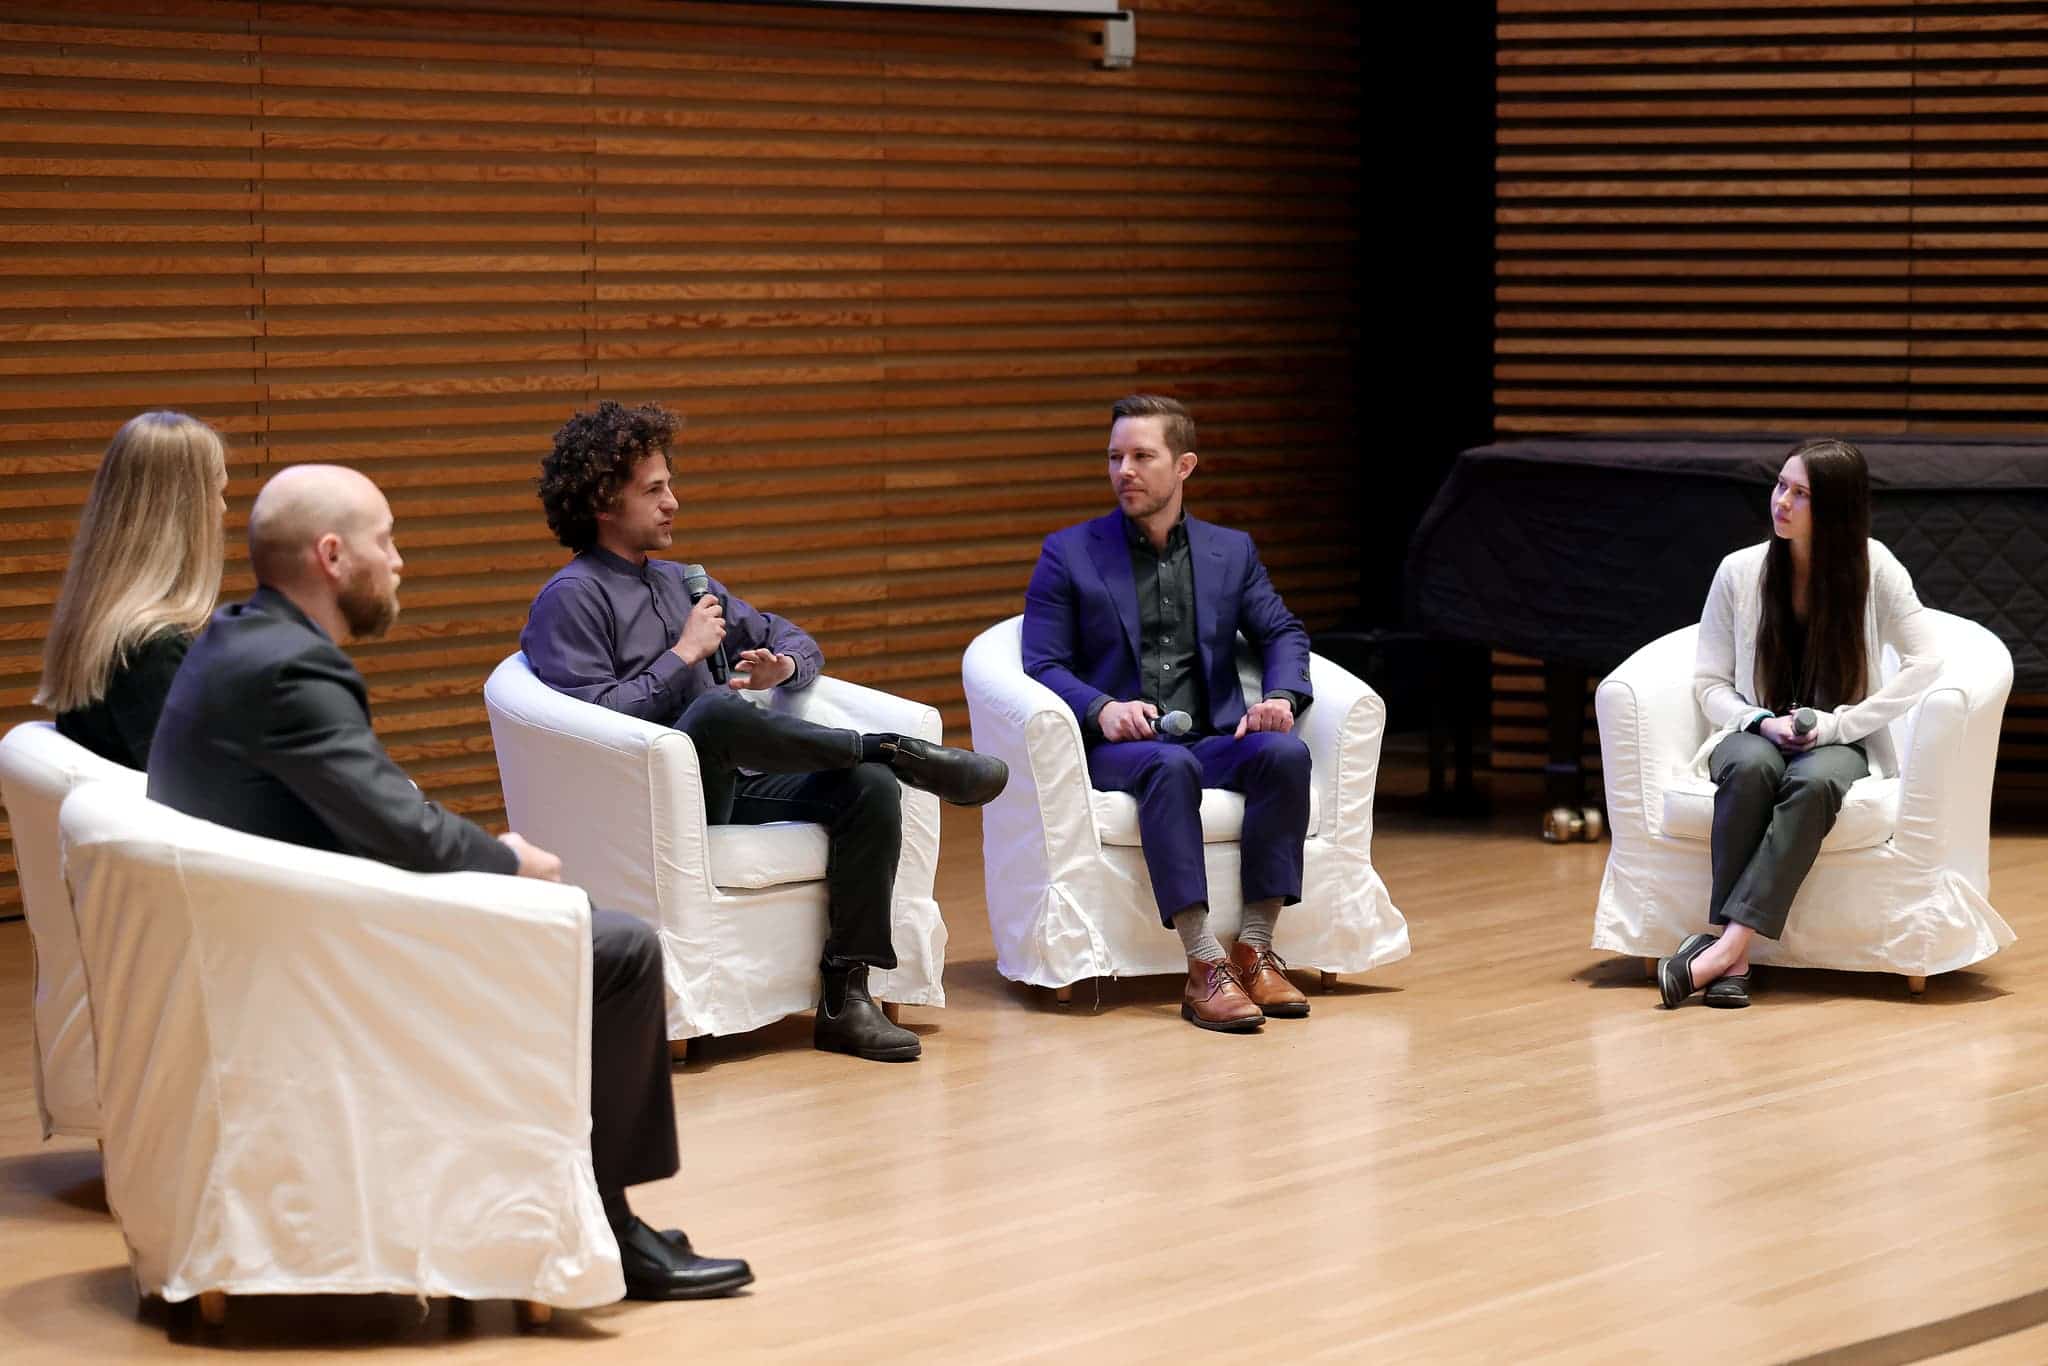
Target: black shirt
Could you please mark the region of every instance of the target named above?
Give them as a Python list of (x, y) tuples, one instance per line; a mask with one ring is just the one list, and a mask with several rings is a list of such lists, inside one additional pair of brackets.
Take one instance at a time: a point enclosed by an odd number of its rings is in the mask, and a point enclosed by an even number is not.
[(1164, 551), (1156, 551), (1140, 526), (1127, 518), (1125, 526), (1130, 552), (1140, 620), (1140, 675), (1145, 699), (1154, 702), (1162, 712), (1183, 711), (1196, 721), (1196, 733), (1205, 733), (1209, 709), (1198, 654), (1193, 608), (1194, 592), (1192, 561), (1184, 519), (1172, 526)]
[(134, 645), (114, 668), (103, 696), (95, 703), (58, 714), (54, 722), (59, 733), (107, 760), (144, 771), (166, 695), (191, 643), (191, 637), (175, 629), (165, 629)]

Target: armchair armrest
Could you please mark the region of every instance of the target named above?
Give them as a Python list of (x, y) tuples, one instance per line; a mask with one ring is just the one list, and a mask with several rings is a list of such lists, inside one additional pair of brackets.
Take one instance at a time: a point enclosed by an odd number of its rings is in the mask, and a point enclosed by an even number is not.
[(1929, 609), (1944, 665), (1936, 682), (1907, 716), (1904, 727), (1908, 743), (1899, 746), (1900, 818), (1893, 845), (1903, 855), (1929, 865), (1946, 863), (1958, 869), (1982, 893), (1988, 893), (1990, 804), (2002, 717), (2013, 677), (2010, 653), (1996, 635), (1975, 622)]
[(565, 880), (585, 888), (596, 902), (661, 924), (661, 887), (678, 878), (710, 895), (708, 837), (697, 756), (690, 738), (673, 729), (559, 694), (532, 674), (522, 653), (501, 662), (485, 684), (485, 699), (511, 828), (563, 859)]
[(1690, 762), (1707, 735), (1707, 725), (1693, 694), (1697, 625), (1666, 634), (1640, 648), (1599, 684), (1595, 695), (1609, 823), (1618, 839), (1647, 838), (1661, 829), (1663, 791), (1675, 771)]
[(929, 705), (829, 675), (820, 675), (807, 687), (795, 690), (783, 688), (746, 694), (773, 709), (822, 725), (848, 728), (866, 733), (890, 732), (941, 743), (944, 729), (938, 711)]
[[(1051, 871), (1081, 857), (1095, 858), (1102, 847), (1095, 825), (1085, 749), (1078, 722), (1062, 698), (1022, 670), (1020, 645), (1021, 617), (1014, 617), (981, 633), (964, 652), (962, 669), (975, 749), (1004, 759), (1011, 773), (1005, 791), (984, 809), (985, 875), (993, 884), (1012, 877), (1022, 886), (1045, 882)], [(1004, 864), (1021, 860), (1015, 869)]]
[(1321, 838), (1343, 843), (1369, 854), (1373, 819), (1372, 810), (1386, 717), (1384, 701), (1362, 680), (1323, 656), (1311, 654), (1309, 664), (1314, 700), (1297, 728), (1309, 751), (1322, 812)]

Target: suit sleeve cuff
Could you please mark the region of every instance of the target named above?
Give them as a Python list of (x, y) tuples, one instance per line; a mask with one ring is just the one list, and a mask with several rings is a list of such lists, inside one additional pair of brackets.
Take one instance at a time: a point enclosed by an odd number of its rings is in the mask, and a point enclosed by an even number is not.
[(1102, 738), (1102, 733), (1099, 717), (1104, 707), (1112, 700), (1106, 693), (1097, 697), (1089, 706), (1081, 719), (1083, 734), (1095, 738)]
[(1312, 696), (1285, 689), (1268, 690), (1264, 695), (1264, 700), (1285, 700), (1289, 702), (1295, 719), (1299, 720), (1312, 702)]

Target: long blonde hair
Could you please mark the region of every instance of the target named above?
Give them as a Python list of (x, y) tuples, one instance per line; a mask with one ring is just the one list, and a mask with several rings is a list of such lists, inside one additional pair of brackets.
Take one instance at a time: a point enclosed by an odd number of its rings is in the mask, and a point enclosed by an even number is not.
[(225, 451), (219, 435), (207, 424), (179, 412), (157, 411), (140, 414), (120, 427), (102, 458), (80, 520), (44, 650), (43, 676), (34, 702), (59, 713), (90, 705), (104, 696), (114, 669), (136, 645), (167, 628), (193, 634), (205, 623), (219, 593), (223, 556), (221, 517), (215, 501), (226, 480)]

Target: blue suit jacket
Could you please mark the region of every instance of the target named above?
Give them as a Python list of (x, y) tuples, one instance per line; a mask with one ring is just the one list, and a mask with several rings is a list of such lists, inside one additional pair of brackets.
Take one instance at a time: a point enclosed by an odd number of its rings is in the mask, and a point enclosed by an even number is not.
[[(1124, 514), (1119, 510), (1048, 536), (1027, 589), (1022, 635), (1022, 661), (1027, 674), (1052, 688), (1084, 723), (1099, 699), (1130, 701), (1140, 697), (1139, 613)], [(1308, 672), (1310, 645), (1307, 633), (1271, 585), (1249, 535), (1187, 516), (1185, 523), (1193, 569), (1198, 652), (1214, 732), (1232, 733), (1247, 711), (1236, 670), (1235, 639), (1241, 631), (1263, 660), (1263, 691), (1285, 690), (1312, 698)]]

